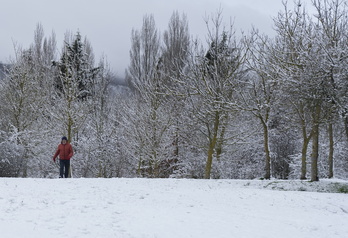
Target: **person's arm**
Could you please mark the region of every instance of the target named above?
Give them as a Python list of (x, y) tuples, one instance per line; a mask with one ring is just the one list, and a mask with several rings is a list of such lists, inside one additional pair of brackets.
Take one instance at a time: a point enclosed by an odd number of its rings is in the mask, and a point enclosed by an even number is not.
[(55, 162), (56, 158), (59, 154), (60, 150), (59, 149), (59, 145), (57, 149), (57, 150), (53, 157), (53, 161)]

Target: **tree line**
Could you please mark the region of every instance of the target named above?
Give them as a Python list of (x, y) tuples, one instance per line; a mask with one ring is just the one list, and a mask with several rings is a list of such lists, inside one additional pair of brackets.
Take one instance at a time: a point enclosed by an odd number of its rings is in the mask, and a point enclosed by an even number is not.
[(0, 176), (31, 177), (55, 177), (58, 169), (51, 159), (60, 137), (66, 135), (73, 145), (75, 153), (72, 163), (74, 177), (83, 177), (218, 178), (251, 179), (257, 178), (302, 179), (317, 181), (321, 178), (347, 178), (348, 164), (347, 154), (348, 132), (348, 67), (347, 50), (348, 38), (346, 1), (340, 0), (312, 0), (315, 14), (310, 14), (299, 0), (291, 10), (286, 3), (274, 20), (275, 37), (270, 37), (254, 29), (249, 33), (237, 34), (234, 24), (225, 25), (221, 9), (204, 20), (208, 30), (204, 41), (190, 37), (187, 16), (174, 11), (164, 32), (159, 32), (153, 15), (144, 15), (141, 29), (133, 29), (131, 35), (130, 62), (125, 74), (127, 86), (114, 85), (114, 76), (105, 58), (96, 63), (90, 42), (79, 33), (67, 33), (61, 51), (57, 54), (55, 35), (45, 37), (43, 27), (39, 24), (34, 33), (34, 42), (27, 50), (16, 46), (14, 59), (10, 62), (0, 83), (1, 110), (0, 133)]

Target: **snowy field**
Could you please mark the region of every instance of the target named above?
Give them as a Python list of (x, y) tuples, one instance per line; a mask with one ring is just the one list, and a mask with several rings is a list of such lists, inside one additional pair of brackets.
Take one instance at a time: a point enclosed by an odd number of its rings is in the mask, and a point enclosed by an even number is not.
[(17, 179), (0, 178), (0, 238), (56, 238), (60, 237), (127, 238), (184, 238), (188, 237), (201, 238), (294, 238), (344, 238), (348, 237), (348, 194), (339, 193), (315, 192), (334, 190), (341, 186), (348, 186), (348, 181), (332, 181), (325, 180), (315, 183), (303, 181), (292, 181), (202, 180), (146, 179)]

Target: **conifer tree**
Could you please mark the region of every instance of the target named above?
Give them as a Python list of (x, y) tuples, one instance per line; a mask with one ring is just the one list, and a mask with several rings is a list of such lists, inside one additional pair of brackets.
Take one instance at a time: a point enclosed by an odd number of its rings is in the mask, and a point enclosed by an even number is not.
[(53, 65), (57, 67), (57, 72), (55, 80), (55, 86), (57, 95), (56, 102), (58, 106), (59, 113), (56, 114), (58, 118), (64, 124), (62, 133), (66, 133), (69, 141), (76, 140), (78, 139), (78, 132), (85, 120), (90, 110), (88, 103), (89, 104), (94, 94), (95, 94), (93, 85), (99, 71), (99, 67), (94, 67), (94, 56), (90, 45), (86, 38), (84, 43), (80, 34), (79, 31), (73, 39), (67, 34), (61, 57), (59, 62), (53, 62)]

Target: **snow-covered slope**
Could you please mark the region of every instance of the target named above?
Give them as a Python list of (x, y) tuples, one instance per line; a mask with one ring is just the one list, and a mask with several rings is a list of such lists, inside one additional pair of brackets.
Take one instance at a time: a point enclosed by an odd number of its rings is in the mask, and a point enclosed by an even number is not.
[(0, 178), (0, 229), (2, 238), (53, 238), (57, 237), (154, 238), (183, 238), (187, 237), (208, 238), (260, 238), (264, 237), (301, 238), (315, 237), (320, 238), (348, 237), (348, 194), (309, 192), (314, 190), (325, 191), (337, 189), (343, 191), (348, 184), (344, 181), (323, 181), (315, 183), (296, 181), (194, 180), (155, 179), (13, 179)]

